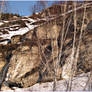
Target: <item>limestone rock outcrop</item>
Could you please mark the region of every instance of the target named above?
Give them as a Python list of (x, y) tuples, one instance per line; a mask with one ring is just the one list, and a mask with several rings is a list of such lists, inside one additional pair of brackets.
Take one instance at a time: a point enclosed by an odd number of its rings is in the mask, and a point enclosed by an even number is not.
[[(38, 47), (34, 46), (30, 49), (30, 47), (28, 46), (20, 46), (16, 49), (17, 50), (13, 52), (13, 56), (11, 58), (9, 67), (7, 75), (8, 75), (7, 78), (8, 76), (8, 81), (12, 82), (15, 83), (13, 82), (17, 83), (21, 83), (24, 87), (24, 85), (27, 86), (27, 85), (29, 86), (37, 82), (37, 80), (39, 76), (39, 75), (38, 73), (34, 73), (35, 69), (39, 66), (41, 59), (39, 55)], [(33, 73), (30, 77), (28, 76), (27, 78), (27, 75), (31, 74), (33, 72)]]

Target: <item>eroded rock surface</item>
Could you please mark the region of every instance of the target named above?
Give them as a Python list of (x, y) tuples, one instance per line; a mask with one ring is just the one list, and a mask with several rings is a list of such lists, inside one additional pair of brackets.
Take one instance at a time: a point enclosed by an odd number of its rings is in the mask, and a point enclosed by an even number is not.
[[(8, 76), (8, 81), (10, 81), (14, 83), (14, 82), (17, 83), (21, 83), (21, 85), (25, 86), (34, 84), (35, 82), (36, 84), (39, 74), (37, 73), (32, 72), (36, 70), (35, 69), (39, 66), (41, 60), (40, 56), (38, 52), (38, 48), (37, 46), (33, 46), (30, 50), (30, 47), (28, 46), (19, 46), (16, 51), (13, 52), (13, 55), (10, 61), (10, 65), (9, 66), (11, 67), (9, 67), (7, 75), (8, 75), (7, 78)], [(29, 74), (33, 73), (30, 77), (28, 76), (27, 78), (27, 75), (31, 75)]]

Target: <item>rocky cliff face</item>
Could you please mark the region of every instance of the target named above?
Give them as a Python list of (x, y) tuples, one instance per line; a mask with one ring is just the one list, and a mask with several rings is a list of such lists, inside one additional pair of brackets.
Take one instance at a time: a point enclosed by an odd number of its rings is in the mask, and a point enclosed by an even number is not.
[[(63, 16), (61, 16), (49, 18), (49, 20), (44, 19), (46, 18), (40, 18), (42, 19), (35, 20), (29, 17), (25, 17), (21, 19), (23, 23), (24, 26), (24, 24), (27, 26), (25, 26), (17, 27), (15, 23), (14, 25), (15, 22), (12, 23), (8, 29), (5, 27), (3, 27), (3, 30), (8, 30), (9, 34), (1, 34), (0, 37), (2, 37), (3, 40), (0, 47), (1, 50), (0, 55), (0, 70), (4, 69), (2, 73), (7, 75), (3, 76), (0, 77), (5, 77), (2, 81), (2, 78), (0, 79), (2, 82), (1, 85), (3, 85), (7, 84), (10, 88), (15, 87), (28, 87), (40, 82), (43, 82), (52, 81), (56, 78), (58, 80), (64, 79), (68, 79), (71, 75), (71, 58), (73, 45), (74, 35), (74, 25), (73, 12), (67, 14), (64, 23), (65, 21), (65, 25), (63, 30)], [(92, 70), (92, 61), (91, 54), (92, 56), (91, 49), (92, 42), (91, 31), (91, 17), (87, 17), (85, 17), (85, 22), (83, 26), (84, 30), (83, 31), (82, 40), (80, 46), (79, 56), (77, 62), (77, 69), (74, 75), (72, 76), (75, 76), (83, 72), (88, 72)], [(77, 12), (77, 26), (76, 33), (75, 48), (75, 52), (77, 52), (77, 48), (79, 43), (80, 32), (82, 23), (83, 15), (83, 8), (80, 15), (80, 11)], [(86, 15), (90, 15), (91, 16), (91, 10), (92, 8), (87, 8), (86, 13)], [(8, 43), (5, 43), (6, 38), (8, 39)], [(8, 69), (5, 68), (7, 65)], [(14, 30), (11, 28), (14, 27)], [(19, 21), (18, 19), (17, 22)], [(44, 22), (39, 22), (42, 21)], [(63, 38), (64, 35), (64, 40)], [(3, 83), (6, 82), (5, 84)], [(11, 31), (12, 29), (12, 33)]]

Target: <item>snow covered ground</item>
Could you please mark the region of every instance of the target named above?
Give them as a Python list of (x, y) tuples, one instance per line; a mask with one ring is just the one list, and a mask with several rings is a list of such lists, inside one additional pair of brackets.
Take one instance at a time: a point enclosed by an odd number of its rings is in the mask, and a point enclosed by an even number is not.
[[(53, 91), (53, 82), (39, 83), (36, 84), (28, 88), (17, 88), (14, 90), (0, 91), (3, 92), (69, 92), (71, 91), (67, 91), (68, 83), (67, 85), (68, 81), (64, 80), (59, 80), (58, 82), (57, 80), (56, 87), (56, 91)], [(92, 92), (92, 91), (90, 91), (90, 87), (89, 89), (90, 85), (87, 85), (88, 79), (89, 81), (90, 72), (88, 73), (84, 73), (77, 76), (72, 79), (72, 84), (71, 89), (72, 91), (70, 92), (79, 92), (77, 91), (85, 92)]]
[[(27, 17), (20, 19), (21, 20), (25, 23), (26, 27), (21, 27), (20, 24), (13, 24), (13, 22), (14, 22), (17, 20), (14, 20), (13, 19), (12, 24), (13, 25), (9, 24), (9, 21), (6, 21), (0, 22), (0, 38), (2, 38), (1, 40), (0, 39), (1, 43), (0, 41), (0, 44), (6, 45), (8, 42), (9, 41), (4, 39), (11, 39), (12, 36), (21, 35), (22, 35), (33, 29), (39, 25), (33, 25), (32, 23), (36, 22), (39, 20), (35, 20), (31, 18)], [(6, 24), (4, 23), (8, 23), (9, 27), (8, 25), (8, 27), (6, 26), (3, 27), (2, 25)], [(5, 31), (7, 33), (2, 33)], [(1, 41), (2, 40), (3, 40), (5, 41)], [(19, 21), (18, 19), (17, 22), (18, 21)]]
[(4, 24), (3, 22), (0, 22), (0, 26)]

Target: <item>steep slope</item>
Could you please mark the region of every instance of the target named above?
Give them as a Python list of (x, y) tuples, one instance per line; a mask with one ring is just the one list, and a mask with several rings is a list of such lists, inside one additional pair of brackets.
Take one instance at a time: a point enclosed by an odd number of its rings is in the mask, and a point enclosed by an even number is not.
[[(1, 40), (1, 44), (0, 49), (2, 54), (1, 55), (5, 60), (5, 61), (9, 63), (5, 66), (9, 67), (7, 72), (5, 68), (1, 68), (2, 74), (0, 81), (1, 79), (1, 86), (6, 84), (3, 83), (5, 82), (10, 88), (17, 87), (24, 87), (22, 88), (28, 87), (40, 82), (44, 82), (51, 81), (55, 80), (55, 76), (57, 80), (66, 79), (70, 78), (71, 74), (71, 64), (72, 66), (71, 58), (73, 45), (74, 37), (74, 29), (75, 29), (74, 25), (74, 21), (73, 17), (74, 13), (74, 9), (70, 10), (72, 8), (68, 8), (70, 9), (67, 9), (66, 13), (61, 13), (61, 11), (59, 15), (55, 14), (58, 12), (53, 12), (54, 16), (52, 16), (52, 12), (51, 13), (50, 15), (44, 15), (45, 11), (41, 13), (39, 13), (41, 17), (40, 18), (36, 16), (36, 18), (33, 18), (33, 16), (29, 17), (24, 17), (20, 19), (11, 21), (12, 22), (8, 21), (7, 23), (1, 24), (1, 28), (5, 31), (7, 31), (3, 35), (1, 30), (1, 36), (0, 34)], [(80, 46), (79, 56), (77, 61), (78, 61), (76, 66), (77, 68), (73, 76), (77, 76), (80, 73), (84, 72), (88, 72), (92, 70), (92, 62), (91, 55), (92, 57), (91, 48), (92, 43), (91, 32), (91, 26), (92, 8), (87, 6), (91, 5), (91, 3), (87, 3), (86, 14), (86, 16), (84, 20), (82, 40)], [(83, 5), (82, 4), (78, 4), (77, 9), (77, 21), (76, 32), (75, 47), (74, 62), (76, 58), (75, 56), (77, 52), (78, 45), (79, 45), (82, 22), (84, 11)], [(51, 7), (46, 10), (51, 9), (51, 12), (53, 9), (53, 5), (52, 8)], [(64, 28), (63, 27), (63, 23), (65, 23)], [(54, 10), (56, 6), (59, 6), (57, 4), (54, 8)], [(7, 39), (8, 43), (5, 43)], [(6, 77), (3, 79), (2, 81), (2, 77)], [(66, 14), (66, 16), (63, 15)], [(62, 20), (65, 19), (64, 21)], [(64, 40), (63, 38), (64, 35)], [(3, 75), (6, 74), (5, 76)]]

